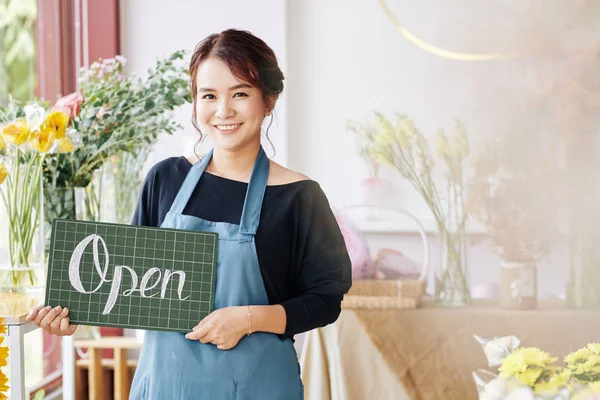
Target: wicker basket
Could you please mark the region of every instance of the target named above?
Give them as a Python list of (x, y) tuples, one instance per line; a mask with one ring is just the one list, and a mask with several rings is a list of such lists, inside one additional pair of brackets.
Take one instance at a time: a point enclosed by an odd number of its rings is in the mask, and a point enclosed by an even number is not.
[(346, 295), (342, 303), (342, 309), (388, 309), (392, 308), (405, 309), (413, 309), (418, 307), (420, 299), (414, 298), (408, 298), (385, 296), (366, 296), (362, 295), (358, 296), (354, 295)]
[(352, 287), (344, 299), (341, 307), (347, 309), (356, 308), (417, 308), (425, 292), (427, 282), (424, 280), (355, 280)]
[(382, 280), (354, 280), (351, 288), (348, 293), (348, 295), (362, 296), (376, 296), (408, 298), (421, 298), (424, 294), (426, 286), (426, 280)]
[[(429, 249), (427, 235), (420, 221), (413, 215), (402, 209), (379, 208), (383, 210), (402, 214), (408, 217), (414, 221), (418, 227), (423, 245), (423, 261), (421, 273), (418, 279), (394, 280), (378, 279), (354, 280), (351, 288), (345, 297), (342, 303), (342, 308), (347, 309), (401, 308), (404, 309), (418, 307), (426, 290), (429, 265)], [(352, 208), (365, 207), (363, 206), (353, 206)]]

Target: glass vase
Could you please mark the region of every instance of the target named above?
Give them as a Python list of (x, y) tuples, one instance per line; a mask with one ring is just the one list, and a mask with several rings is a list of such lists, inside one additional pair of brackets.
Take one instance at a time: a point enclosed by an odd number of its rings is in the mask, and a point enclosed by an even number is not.
[(595, 236), (591, 234), (571, 238), (569, 253), (570, 277), (567, 287), (566, 300), (568, 306), (572, 308), (587, 309), (600, 309), (600, 251), (598, 248)]
[(56, 187), (49, 184), (44, 185), (44, 202), (45, 226), (44, 230), (45, 236), (45, 248), (47, 253), (49, 252), (49, 248), (51, 235), (52, 221), (55, 219), (61, 219), (76, 220), (76, 213), (75, 190), (71, 187)]
[(437, 274), (435, 296), (436, 305), (447, 307), (458, 307), (468, 305), (471, 299), (469, 291), (467, 276), (467, 248), (466, 244), (467, 236), (465, 230), (452, 231), (442, 230), (440, 236), (439, 250), (440, 256), (440, 266)]
[(149, 153), (149, 146), (142, 146), (134, 152), (122, 152), (112, 158), (110, 163), (111, 167), (110, 171), (115, 196), (114, 204), (116, 223), (129, 224), (133, 216), (137, 202), (140, 189), (143, 183), (141, 176), (141, 172)]
[(97, 169), (88, 185), (84, 187), (77, 187), (75, 191), (76, 209), (77, 219), (92, 222), (115, 222), (115, 187), (113, 177), (111, 171), (111, 165), (107, 162)]
[(11, 171), (10, 179), (6, 180), (0, 190), (2, 195), (0, 203), (0, 221), (7, 222), (0, 225), (1, 230), (0, 237), (0, 292), (40, 294), (44, 292), (46, 276), (44, 222), (43, 183), (41, 177), (41, 170), (31, 166), (21, 165)]

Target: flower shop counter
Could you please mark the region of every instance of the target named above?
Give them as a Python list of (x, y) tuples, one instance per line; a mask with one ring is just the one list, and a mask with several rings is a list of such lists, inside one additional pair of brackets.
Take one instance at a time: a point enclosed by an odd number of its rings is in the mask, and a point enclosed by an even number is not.
[(559, 300), (539, 300), (537, 310), (513, 310), (501, 309), (494, 302), (478, 300), (468, 307), (456, 308), (437, 308), (431, 299), (426, 298), (419, 309), (343, 309), (337, 323), (306, 333), (300, 361), (307, 400), (420, 399), (466, 400), (478, 398), (472, 372), (480, 368), (496, 372), (493, 368), (488, 368), (481, 346), (472, 335), (490, 338), (496, 336), (516, 335), (521, 341), (521, 346), (536, 346), (562, 359), (565, 355), (591, 342), (600, 342), (600, 312), (569, 309)]

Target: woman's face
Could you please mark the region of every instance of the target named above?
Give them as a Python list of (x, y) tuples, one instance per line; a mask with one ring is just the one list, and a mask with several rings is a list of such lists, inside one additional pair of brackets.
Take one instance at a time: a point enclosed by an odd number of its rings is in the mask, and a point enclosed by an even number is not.
[(267, 109), (259, 90), (245, 82), (238, 80), (231, 72), (226, 64), (217, 57), (209, 57), (198, 68), (196, 79), (197, 86), (196, 111), (197, 122), (203, 133), (207, 134), (216, 148), (228, 151), (235, 151), (260, 142), (261, 126), (265, 116)]

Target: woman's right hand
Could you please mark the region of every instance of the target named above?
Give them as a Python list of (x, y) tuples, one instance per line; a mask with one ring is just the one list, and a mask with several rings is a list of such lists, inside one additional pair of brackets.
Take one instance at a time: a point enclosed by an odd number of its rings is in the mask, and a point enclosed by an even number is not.
[(32, 308), (26, 318), (27, 321), (31, 321), (48, 333), (60, 336), (69, 336), (73, 335), (77, 328), (77, 325), (71, 325), (69, 322), (70, 320), (68, 316), (68, 309), (58, 306), (54, 308), (48, 306), (43, 308), (43, 305), (39, 305)]

